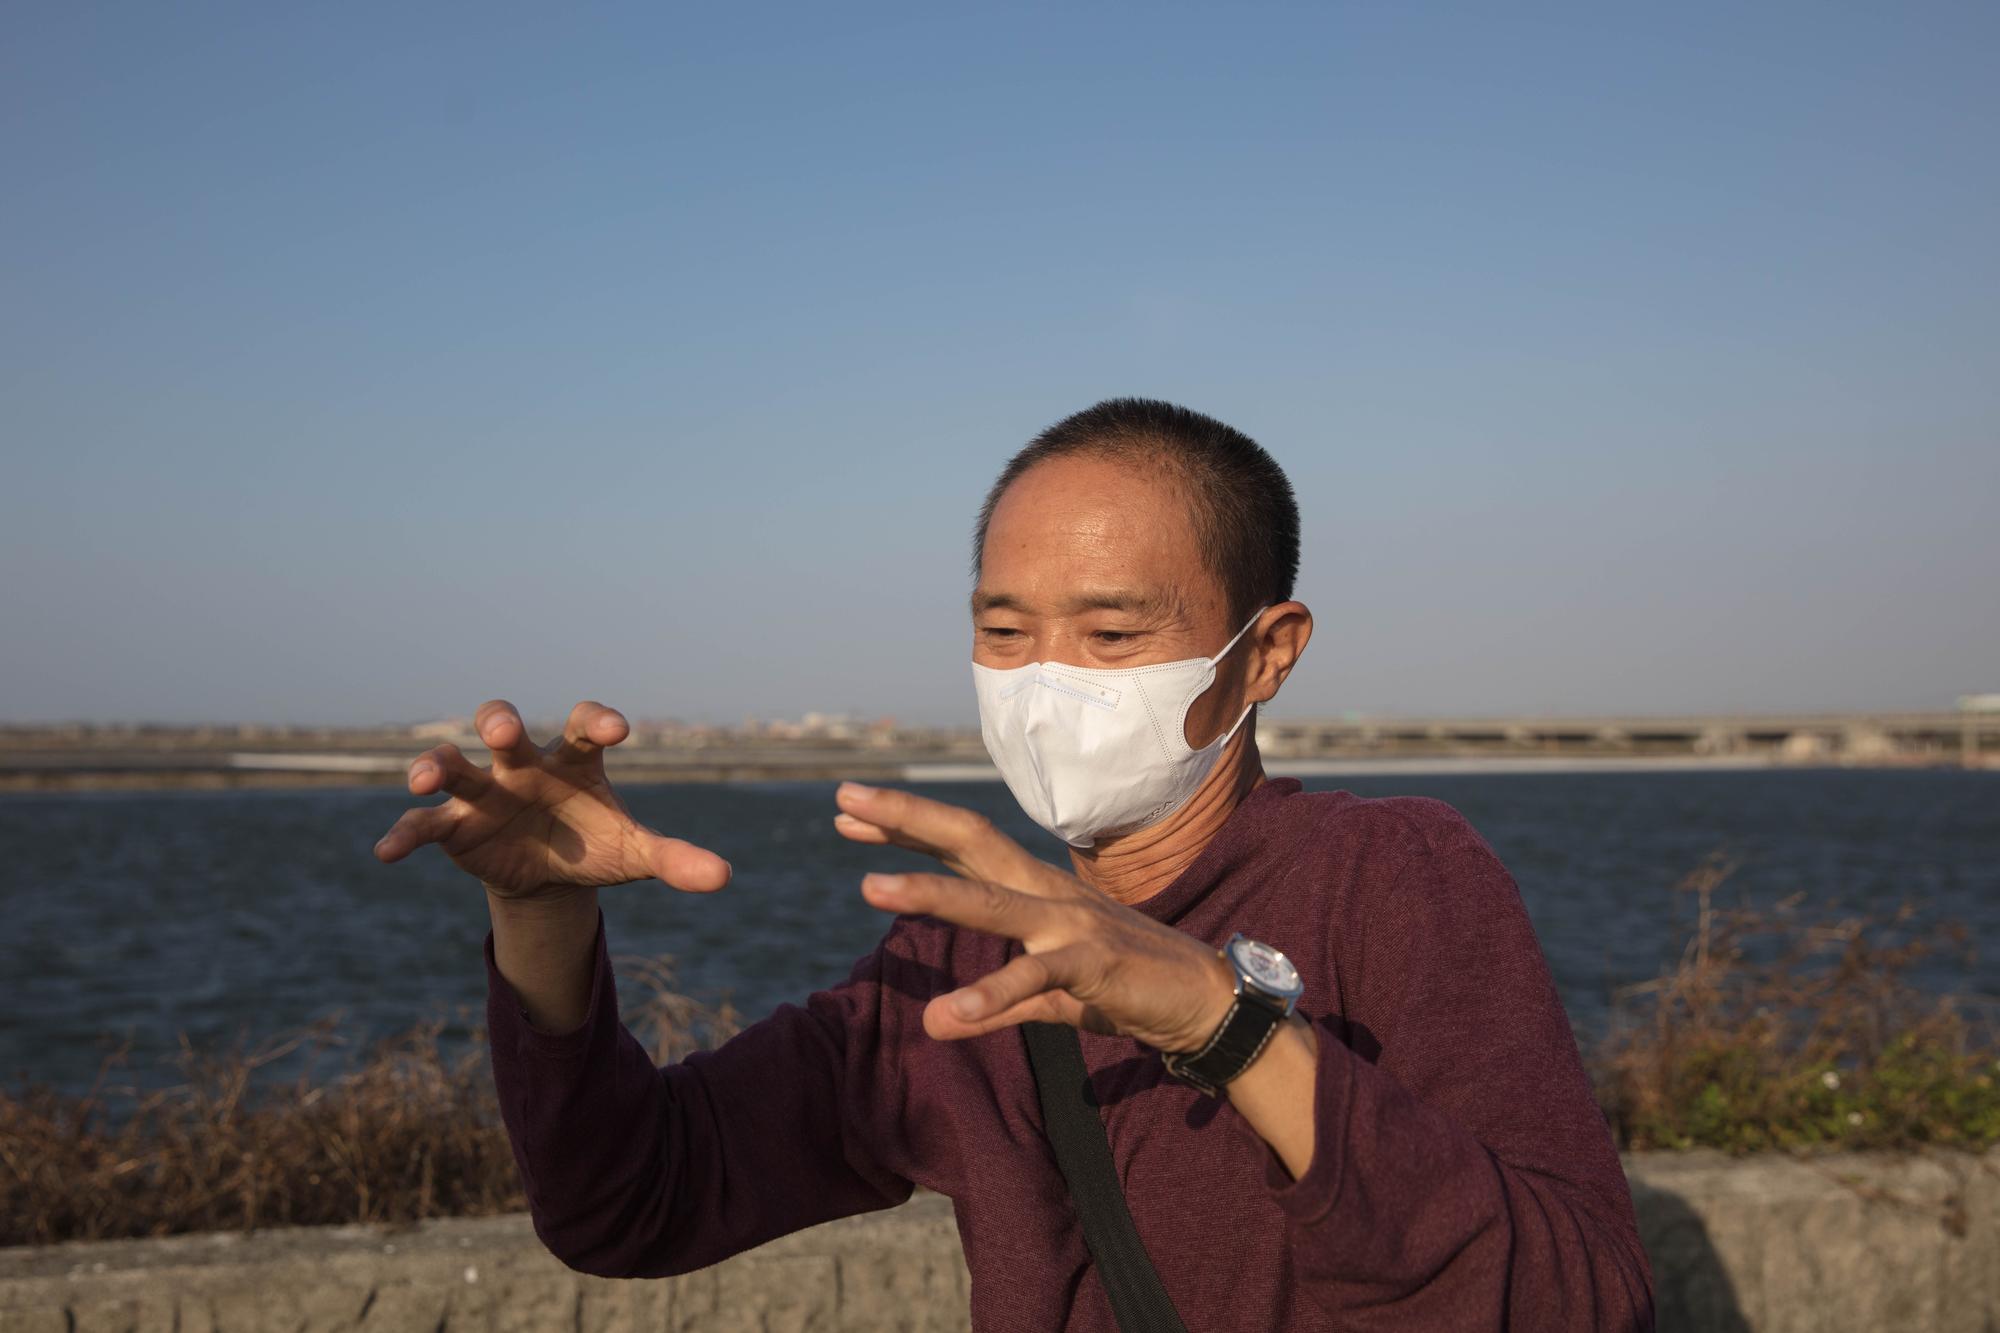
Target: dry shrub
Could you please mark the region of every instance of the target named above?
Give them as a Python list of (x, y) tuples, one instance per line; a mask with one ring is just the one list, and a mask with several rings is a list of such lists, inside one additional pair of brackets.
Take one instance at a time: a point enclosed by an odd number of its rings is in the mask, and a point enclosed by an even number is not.
[[(0, 1246), (294, 1225), (366, 1222), (411, 1223), (431, 1217), (484, 1215), (524, 1208), (517, 1171), (499, 1118), (481, 1031), (461, 1054), (449, 1054), (440, 1040), (445, 1024), (430, 1021), (379, 1044), (352, 1070), (321, 1077), (315, 1069), (344, 1044), (335, 1018), (253, 1050), (214, 1056), (194, 1051), (183, 1038), (175, 1086), (149, 1093), (109, 1084), (123, 1052), (107, 1061), (92, 1090), (80, 1097), (29, 1084), (17, 1094), (0, 1092)], [(624, 1021), (651, 1050), (679, 1055), (733, 1033), (735, 1018), (673, 993), (667, 960), (624, 960), (625, 992), (639, 992)], [(296, 1056), (304, 1068), (295, 1078), (277, 1082), (259, 1071)]]
[(677, 1062), (693, 1051), (714, 1048), (741, 1030), (741, 1016), (726, 999), (713, 1008), (675, 991), (671, 957), (618, 956), (612, 961), (619, 977), (644, 996), (636, 1004), (622, 1005), (622, 1018), (628, 1028), (645, 1044), (654, 1062), (660, 1066)]
[(1972, 1022), (1954, 1000), (1925, 994), (1905, 974), (1922, 959), (1965, 950), (1966, 932), (1954, 925), (1919, 928), (1909, 906), (1885, 915), (1808, 920), (1795, 896), (1765, 911), (1716, 908), (1713, 896), (1736, 867), (1722, 855), (1712, 855), (1679, 885), (1696, 899), (1697, 922), (1679, 961), (1655, 980), (1620, 991), (1611, 1030), (1595, 1061), (1600, 1100), (1624, 1148), (1712, 1148), (1735, 1152), (1808, 1148), (1907, 1149), (1931, 1144), (1981, 1148), (2000, 1140), (2000, 1062), (1989, 1024)]

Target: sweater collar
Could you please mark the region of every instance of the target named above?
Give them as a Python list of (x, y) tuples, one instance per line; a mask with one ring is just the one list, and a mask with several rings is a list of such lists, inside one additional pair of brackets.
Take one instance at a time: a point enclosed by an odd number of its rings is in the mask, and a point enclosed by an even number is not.
[(1279, 801), (1300, 791), (1302, 785), (1295, 777), (1267, 780), (1248, 793), (1193, 862), (1172, 882), (1152, 897), (1133, 905), (1135, 909), (1165, 924), (1175, 923), (1256, 853), (1262, 842), (1261, 834)]

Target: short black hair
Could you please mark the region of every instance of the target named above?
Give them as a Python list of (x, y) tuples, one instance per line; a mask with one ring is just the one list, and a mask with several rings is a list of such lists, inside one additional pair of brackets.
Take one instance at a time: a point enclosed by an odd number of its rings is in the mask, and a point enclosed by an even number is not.
[(1160, 400), (1117, 397), (1103, 401), (1050, 426), (1011, 458), (988, 492), (978, 517), (974, 547), (974, 577), (978, 575), (989, 525), (1002, 494), (1020, 477), (1040, 463), (1069, 456), (1104, 457), (1164, 471), (1189, 499), (1203, 552), (1223, 587), (1234, 618), (1246, 618), (1257, 608), (1291, 600), (1299, 563), (1300, 523), (1295, 495), (1284, 472), (1263, 448), (1244, 434), (1209, 416)]

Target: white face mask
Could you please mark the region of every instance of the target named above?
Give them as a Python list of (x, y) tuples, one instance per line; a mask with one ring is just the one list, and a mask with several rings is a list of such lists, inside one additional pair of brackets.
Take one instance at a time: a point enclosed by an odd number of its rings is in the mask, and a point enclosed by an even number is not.
[(1251, 709), (1248, 705), (1226, 732), (1198, 751), (1188, 745), (1184, 728), (1188, 709), (1215, 680), (1216, 667), (1262, 614), (1261, 608), (1216, 656), (1123, 669), (1100, 669), (1041, 662), (1004, 670), (973, 664), (983, 740), (1003, 779), (1030, 818), (1072, 846), (1087, 849), (1097, 840), (1151, 826), (1171, 815), (1200, 787)]

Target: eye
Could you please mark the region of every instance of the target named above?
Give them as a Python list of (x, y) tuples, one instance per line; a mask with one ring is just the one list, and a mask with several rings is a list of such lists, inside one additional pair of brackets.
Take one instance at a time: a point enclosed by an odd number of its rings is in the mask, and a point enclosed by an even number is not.
[(984, 637), (990, 639), (1002, 639), (1011, 640), (1022, 636), (1022, 631), (1016, 628), (1001, 626), (987, 626), (979, 628), (979, 633)]

